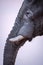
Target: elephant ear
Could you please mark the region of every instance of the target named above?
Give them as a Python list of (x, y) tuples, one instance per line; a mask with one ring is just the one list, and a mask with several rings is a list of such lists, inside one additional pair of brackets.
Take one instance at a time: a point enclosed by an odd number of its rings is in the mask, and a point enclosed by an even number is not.
[(35, 4), (43, 5), (43, 0), (32, 0), (32, 4), (34, 5)]

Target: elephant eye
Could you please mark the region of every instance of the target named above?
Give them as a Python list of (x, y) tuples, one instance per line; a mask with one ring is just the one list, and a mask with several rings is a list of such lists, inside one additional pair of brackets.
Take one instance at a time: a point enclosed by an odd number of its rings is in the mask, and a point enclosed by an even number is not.
[(29, 12), (26, 12), (26, 16), (30, 15), (29, 14)]
[(27, 16), (29, 13), (30, 12), (26, 12)]

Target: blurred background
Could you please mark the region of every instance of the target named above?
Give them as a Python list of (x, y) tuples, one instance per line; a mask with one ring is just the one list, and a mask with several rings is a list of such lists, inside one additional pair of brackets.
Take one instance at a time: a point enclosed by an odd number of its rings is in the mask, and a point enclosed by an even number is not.
[[(22, 4), (23, 0), (0, 0), (0, 65), (3, 65), (3, 56), (4, 48), (6, 41), (7, 38), (9, 33), (10, 33), (11, 30), (13, 26), (17, 15)], [(39, 36), (35, 38), (31, 41), (32, 42), (26, 41), (27, 42), (23, 45), (25, 46), (23, 46), (19, 49), (18, 54), (17, 56), (15, 65), (43, 65), (43, 36)]]

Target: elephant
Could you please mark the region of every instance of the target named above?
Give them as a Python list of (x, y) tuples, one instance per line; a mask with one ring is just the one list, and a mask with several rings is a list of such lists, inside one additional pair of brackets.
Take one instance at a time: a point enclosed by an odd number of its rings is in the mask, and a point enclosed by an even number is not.
[[(5, 48), (4, 48), (4, 58), (3, 58), (3, 65), (15, 65), (16, 58), (18, 51), (20, 47), (23, 46), (26, 41), (28, 40), (31, 41), (34, 37), (43, 35), (43, 0), (24, 0), (16, 18), (15, 23), (11, 31), (10, 31), (10, 34), (8, 35), (8, 38), (7, 37), (6, 44), (5, 44)], [(30, 15), (29, 18), (27, 19), (29, 22), (26, 22), (26, 24), (28, 23), (28, 24), (31, 24), (29, 26), (26, 27), (29, 29), (29, 27), (31, 27), (31, 25), (33, 26), (33, 29), (31, 29), (32, 31), (30, 32), (31, 33), (29, 38), (29, 35), (27, 34), (27, 38), (26, 39), (24, 39), (21, 42), (19, 42), (20, 43), (20, 45), (17, 45), (14, 43), (13, 44), (11, 42), (9, 42), (9, 39), (17, 36), (17, 35), (19, 35), (20, 33), (23, 34), (21, 33), (21, 30), (24, 30), (22, 28), (24, 26), (25, 20), (23, 21), (23, 17), (26, 14), (26, 15)], [(30, 15), (31, 12), (33, 13)], [(25, 36), (24, 34), (23, 35)], [(24, 31), (25, 32), (25, 31)], [(31, 32), (32, 32), (32, 33)]]

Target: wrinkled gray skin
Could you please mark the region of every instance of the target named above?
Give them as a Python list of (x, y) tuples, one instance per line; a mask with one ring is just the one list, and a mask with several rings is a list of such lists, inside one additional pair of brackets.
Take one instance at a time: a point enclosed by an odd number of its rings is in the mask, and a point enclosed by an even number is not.
[[(15, 22), (14, 26), (9, 35), (6, 41), (4, 52), (4, 54), (3, 65), (15, 65), (15, 61), (17, 54), (18, 51), (20, 47), (24, 44), (27, 39), (30, 41), (31, 40), (35, 37), (41, 35), (43, 35), (43, 8), (42, 7), (43, 3), (39, 1), (42, 1), (40, 0), (24, 0), (24, 1), (20, 9), (16, 19)], [(29, 19), (29, 23), (30, 21), (34, 27), (33, 28), (31, 32), (32, 32), (32, 36), (30, 38), (29, 36), (25, 39), (20, 42), (20, 45), (16, 46), (18, 45), (15, 45), (15, 42), (13, 45), (10, 41), (9, 43), (9, 39), (17, 36), (18, 35), (20, 34), (18, 34), (21, 28), (24, 24), (25, 20), (23, 22), (23, 17), (26, 13), (28, 11), (27, 15), (28, 14), (29, 16), (29, 11), (32, 11), (32, 15), (27, 19)], [(30, 25), (29, 28), (31, 25), (30, 23)], [(22, 33), (21, 32), (21, 34), (22, 34)]]

